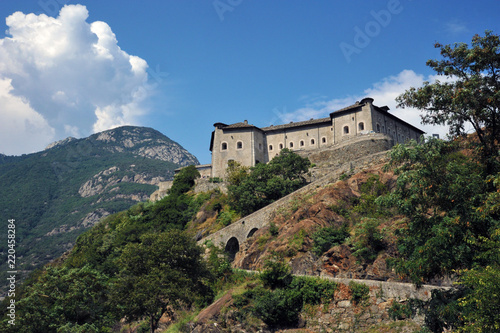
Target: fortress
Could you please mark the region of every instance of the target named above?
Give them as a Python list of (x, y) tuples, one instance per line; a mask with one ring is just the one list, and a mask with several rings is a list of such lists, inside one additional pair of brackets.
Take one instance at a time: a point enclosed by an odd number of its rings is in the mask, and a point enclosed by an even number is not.
[[(196, 166), (202, 178), (196, 187), (199, 191), (209, 190), (211, 185), (206, 180), (213, 177), (224, 178), (229, 161), (235, 161), (244, 166), (252, 167), (259, 163), (267, 163), (283, 149), (287, 148), (301, 155), (310, 159), (312, 163), (325, 164), (320, 162), (326, 159), (328, 165), (340, 164), (359, 157), (389, 149), (395, 144), (404, 143), (408, 140), (413, 139), (418, 141), (424, 132), (418, 128), (389, 113), (387, 106), (378, 107), (373, 104), (374, 99), (367, 97), (354, 104), (330, 113), (329, 117), (260, 128), (250, 124), (246, 120), (242, 122), (228, 125), (220, 122), (214, 124), (215, 129), (211, 134), (210, 149), (212, 156), (212, 163)], [(150, 198), (154, 202), (165, 196), (172, 183), (172, 181), (160, 183), (159, 190), (152, 194)], [(331, 150), (336, 151), (328, 153), (324, 150)], [(378, 140), (375, 144), (374, 133)]]
[(389, 113), (387, 106), (378, 107), (374, 105), (372, 98), (365, 98), (354, 104), (331, 113), (329, 117), (260, 128), (250, 124), (246, 121), (229, 125), (219, 122), (214, 124), (215, 129), (212, 133), (210, 147), (212, 154), (212, 163), (208, 165), (201, 165), (197, 167), (203, 177), (215, 177), (224, 178), (229, 161), (235, 161), (245, 166), (251, 167), (259, 163), (267, 163), (283, 149), (287, 148), (296, 152), (317, 150), (335, 145), (358, 136), (373, 133), (380, 133), (385, 134), (392, 138), (393, 143), (403, 143), (411, 139), (418, 140), (424, 132), (410, 124)]

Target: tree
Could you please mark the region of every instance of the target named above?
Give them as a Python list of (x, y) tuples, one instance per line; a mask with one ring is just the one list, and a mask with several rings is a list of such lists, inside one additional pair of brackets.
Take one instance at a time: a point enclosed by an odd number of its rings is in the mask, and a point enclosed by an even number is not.
[(17, 314), (15, 332), (45, 333), (50, 332), (106, 332), (119, 318), (108, 301), (108, 277), (98, 271), (86, 266), (82, 268), (53, 267), (49, 266), (43, 270), (33, 283), (26, 287), (25, 291), (16, 304)]
[(487, 30), (484, 37), (475, 34), (472, 40), (471, 47), (464, 43), (456, 43), (452, 45), (442, 45), (436, 42), (435, 47), (440, 49), (444, 60), (428, 60), (426, 64), (440, 75), (444, 75), (450, 80), (446, 82), (437, 81), (434, 83), (424, 82), (424, 86), (417, 89), (413, 87), (397, 97), (398, 107), (413, 107), (424, 110), (425, 114), (421, 116), (423, 124), (449, 125), (451, 137), (457, 137), (465, 134), (465, 124), (467, 123), (473, 126), (480, 144), (480, 157), (487, 167), (488, 172), (492, 174), (498, 167), (496, 160), (498, 156), (498, 150), (496, 146), (500, 138), (500, 37)]
[(476, 255), (481, 249), (475, 240), (481, 237), (488, 237), (491, 227), (495, 224), (494, 220), (475, 209), (481, 206), (486, 198), (487, 186), (481, 166), (460, 153), (456, 143), (427, 138), (420, 145), (413, 141), (407, 146), (396, 145), (391, 152), (390, 165), (398, 176), (396, 190), (378, 201), (384, 204), (396, 208), (408, 218), (407, 228), (402, 230), (398, 243), (398, 248), (402, 257), (395, 262), (396, 270), (418, 284), (437, 276), (451, 274), (457, 269), (471, 268), (478, 260)]
[(500, 271), (499, 267), (486, 266), (486, 268), (474, 269), (463, 272), (460, 280), (461, 284), (469, 288), (470, 292), (458, 301), (463, 311), (464, 326), (458, 329), (459, 332), (478, 332), (491, 333), (500, 331)]
[(175, 175), (172, 186), (169, 191), (169, 194), (178, 195), (183, 194), (189, 191), (195, 184), (195, 179), (199, 178), (200, 174), (194, 165), (190, 165), (181, 169), (178, 174)]
[(190, 307), (193, 303), (211, 300), (212, 292), (209, 287), (211, 276), (201, 256), (202, 251), (193, 240), (184, 233), (177, 230), (173, 230), (162, 233), (151, 233), (143, 235), (140, 243), (127, 244), (119, 259), (121, 270), (113, 286), (113, 298), (117, 305), (122, 309), (122, 313), (128, 321), (138, 320), (146, 316), (149, 320), (151, 332), (156, 331), (160, 319), (164, 313), (183, 307)]
[[(228, 187), (229, 195), (233, 209), (242, 214), (247, 215), (281, 198), (305, 185), (306, 182), (304, 176), (311, 164), (307, 158), (303, 158), (288, 149), (283, 149), (278, 156), (274, 158), (267, 164), (258, 164), (250, 169), (250, 173), (246, 176), (242, 177), (234, 177), (238, 179), (237, 185), (231, 185)], [(233, 174), (241, 176), (244, 171), (236, 170)]]

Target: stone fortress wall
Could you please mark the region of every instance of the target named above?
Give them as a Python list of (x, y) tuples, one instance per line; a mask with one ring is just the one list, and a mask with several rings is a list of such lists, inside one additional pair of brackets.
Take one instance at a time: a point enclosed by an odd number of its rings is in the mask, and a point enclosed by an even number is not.
[(316, 151), (337, 145), (357, 137), (373, 133), (379, 133), (388, 135), (394, 143), (403, 143), (411, 139), (418, 140), (424, 132), (389, 113), (387, 106), (380, 107), (373, 105), (373, 98), (365, 98), (359, 102), (331, 113), (330, 117), (280, 125), (259, 128), (250, 124), (246, 121), (239, 123), (228, 125), (221, 123), (214, 123), (215, 129), (212, 134), (210, 149), (212, 153), (211, 177), (224, 177), (229, 161), (236, 161), (245, 166), (251, 167), (259, 163), (267, 163), (283, 149), (287, 148), (296, 152)]

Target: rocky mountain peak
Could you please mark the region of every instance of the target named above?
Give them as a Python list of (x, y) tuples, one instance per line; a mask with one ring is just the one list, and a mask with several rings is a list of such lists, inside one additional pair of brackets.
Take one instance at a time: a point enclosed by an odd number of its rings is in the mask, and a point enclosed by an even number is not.
[(114, 152), (127, 152), (135, 155), (152, 159), (156, 159), (177, 164), (181, 166), (194, 165), (200, 164), (196, 157), (191, 154), (176, 142), (159, 132), (151, 128), (145, 127), (127, 126), (123, 126), (92, 135), (88, 139), (105, 145), (105, 149)]

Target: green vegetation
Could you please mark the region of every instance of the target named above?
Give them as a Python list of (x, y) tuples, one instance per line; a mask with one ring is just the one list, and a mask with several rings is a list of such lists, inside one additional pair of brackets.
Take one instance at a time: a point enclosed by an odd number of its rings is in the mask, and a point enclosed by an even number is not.
[(352, 293), (352, 299), (355, 304), (364, 304), (369, 298), (369, 287), (366, 285), (361, 283), (357, 283), (353, 281), (349, 282), (349, 287)]
[[(113, 141), (98, 140), (99, 134), (83, 139), (77, 139), (41, 152), (22, 156), (4, 157), (0, 163), (0, 189), (2, 196), (0, 203), (0, 218), (4, 221), (16, 219), (16, 255), (22, 260), (17, 260), (16, 267), (19, 271), (30, 271), (58, 257), (71, 248), (78, 236), (85, 231), (88, 226), (81, 225), (82, 220), (90, 213), (96, 211), (114, 213), (128, 209), (137, 202), (137, 198), (147, 197), (156, 190), (154, 185), (133, 183), (135, 175), (142, 175), (146, 180), (158, 177), (173, 177), (174, 171), (180, 165), (158, 159), (148, 158), (139, 155), (139, 151), (144, 148), (152, 148), (151, 141), (171, 147), (177, 145), (160, 133), (151, 129), (132, 127), (121, 127), (108, 134)], [(93, 179), (95, 188), (102, 186), (102, 193), (94, 195), (90, 191), (85, 198), (78, 192), (84, 183)], [(2, 261), (0, 268), (0, 286), (4, 292), (6, 280), (6, 261)], [(0, 252), (7, 252), (7, 234), (3, 232), (0, 236)], [(131, 148), (121, 144), (126, 140), (132, 140), (137, 144)], [(186, 154), (184, 162), (190, 159), (196, 161), (192, 155)], [(99, 173), (100, 177), (92, 178)]]
[(243, 216), (247, 215), (275, 201), (296, 190), (305, 185), (304, 174), (309, 170), (310, 162), (307, 158), (303, 158), (287, 149), (283, 149), (278, 156), (274, 158), (267, 164), (258, 164), (249, 170), (235, 163), (230, 164), (227, 171), (229, 184), (228, 188), (231, 207)]
[(379, 229), (381, 221), (379, 219), (371, 218), (363, 218), (354, 228), (353, 232), (354, 234), (349, 240), (349, 244), (352, 244), (353, 253), (356, 257), (364, 259), (367, 262), (373, 262), (377, 257), (380, 251), (384, 250), (387, 247), (385, 243), (386, 237)]
[(349, 229), (347, 223), (338, 228), (328, 227), (322, 228), (315, 232), (312, 237), (314, 243), (312, 251), (318, 256), (322, 255), (323, 253), (327, 251), (332, 247), (343, 243), (349, 235)]
[[(207, 196), (196, 197), (188, 193), (199, 174), (193, 166), (182, 169), (176, 177), (169, 195), (156, 204), (138, 204), (123, 212), (110, 216), (77, 239), (75, 247), (64, 263), (43, 269), (31, 277), (19, 292), (16, 314), (24, 332), (108, 332), (118, 319), (125, 317), (130, 321), (147, 317), (151, 333), (155, 330), (162, 314), (173, 309), (188, 308), (192, 305), (203, 306), (213, 298), (215, 284), (214, 279), (230, 265), (223, 260), (213, 260), (206, 264), (201, 257), (202, 251), (184, 230), (186, 223), (192, 218)], [(0, 330), (7, 332), (12, 329), (7, 323), (5, 315), (0, 325)]]
[(397, 98), (400, 107), (414, 107), (424, 111), (422, 122), (427, 124), (450, 125), (450, 136), (456, 138), (466, 135), (466, 123), (474, 128), (478, 141), (472, 143), (476, 146), (480, 162), (485, 165), (488, 173), (499, 172), (497, 158), (499, 154), (497, 145), (500, 140), (500, 118), (498, 117), (500, 110), (499, 92), (500, 88), (500, 72), (499, 59), (500, 37), (487, 30), (484, 36), (474, 35), (470, 48), (466, 43), (458, 43), (450, 45), (435, 44), (444, 59), (440, 60), (428, 60), (426, 64), (437, 73), (453, 80), (437, 81), (431, 84), (425, 81), (424, 86), (417, 89), (413, 87)]
[(234, 306), (239, 312), (235, 315), (242, 321), (250, 321), (249, 317), (255, 316), (271, 327), (292, 327), (296, 325), (298, 321), (300, 313), (305, 305), (316, 305), (322, 303), (329, 303), (333, 300), (335, 291), (337, 290), (337, 284), (332, 282), (310, 277), (295, 277), (291, 275), (289, 266), (278, 258), (274, 258), (267, 261), (265, 265), (266, 269), (259, 277), (263, 284), (261, 285), (254, 285), (239, 295), (234, 295)]
[[(474, 36), (471, 47), (464, 43), (449, 45), (435, 44), (440, 50), (444, 60), (430, 60), (426, 63), (437, 72), (453, 78), (451, 82), (428, 84), (418, 89), (412, 88), (397, 98), (401, 106), (417, 107), (424, 110), (423, 122), (433, 124), (449, 124), (453, 142), (425, 139), (421, 145), (396, 146), (391, 153), (391, 166), (398, 177), (396, 190), (380, 202), (396, 208), (408, 218), (407, 226), (401, 233), (398, 242), (400, 258), (394, 261), (394, 266), (398, 272), (408, 277), (418, 285), (432, 278), (450, 274), (457, 274), (459, 288), (448, 291), (433, 293), (432, 299), (424, 307), (427, 327), (434, 332), (440, 332), (444, 329), (454, 329), (465, 332), (497, 332), (500, 327), (498, 292), (500, 266), (499, 183), (498, 143), (500, 138), (499, 124), (500, 58), (500, 37), (487, 30), (484, 37)], [(461, 144), (457, 139), (464, 137), (465, 122), (471, 124), (477, 132)]]
[(205, 306), (213, 297), (213, 292), (209, 287), (211, 274), (201, 257), (202, 251), (190, 237), (178, 230), (173, 230), (169, 232), (144, 234), (140, 243), (130, 243), (125, 246), (117, 263), (120, 270), (111, 286), (111, 298), (116, 307), (120, 309), (121, 315), (129, 321), (139, 320), (145, 317), (149, 318), (151, 332), (156, 331), (160, 319), (164, 313), (185, 307), (189, 308), (194, 302)]

